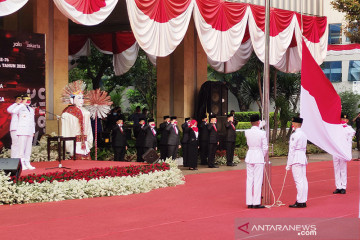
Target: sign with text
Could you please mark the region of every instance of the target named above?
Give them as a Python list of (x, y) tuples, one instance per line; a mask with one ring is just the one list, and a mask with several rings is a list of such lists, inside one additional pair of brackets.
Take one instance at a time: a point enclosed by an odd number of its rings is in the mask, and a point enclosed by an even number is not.
[(8, 107), (15, 102), (16, 96), (28, 93), (31, 97), (31, 104), (35, 111), (36, 132), (34, 140), (35, 144), (39, 138), (45, 133), (45, 111), (46, 107), (45, 90), (45, 34), (28, 33), (5, 31), (0, 31), (0, 117), (0, 148), (3, 146), (9, 148), (11, 144), (11, 140), (9, 131), (11, 116), (7, 111)]

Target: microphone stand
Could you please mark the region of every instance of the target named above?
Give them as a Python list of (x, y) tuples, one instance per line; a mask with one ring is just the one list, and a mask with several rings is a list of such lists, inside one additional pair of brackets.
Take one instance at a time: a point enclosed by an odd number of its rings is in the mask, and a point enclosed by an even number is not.
[[(61, 140), (62, 136), (60, 136), (60, 127), (59, 123), (60, 119), (64, 119), (62, 117), (58, 115), (48, 111), (44, 110), (45, 112), (50, 114), (56, 117), (57, 121), (58, 132), (58, 136), (54, 137), (57, 138), (58, 150), (58, 159), (59, 163), (58, 167), (47, 168), (44, 170), (53, 169), (70, 169), (72, 168), (64, 167), (63, 168), (61, 161), (62, 161), (61, 156)], [(65, 143), (66, 142), (62, 143), (65, 144)], [(48, 143), (49, 145), (49, 142)]]

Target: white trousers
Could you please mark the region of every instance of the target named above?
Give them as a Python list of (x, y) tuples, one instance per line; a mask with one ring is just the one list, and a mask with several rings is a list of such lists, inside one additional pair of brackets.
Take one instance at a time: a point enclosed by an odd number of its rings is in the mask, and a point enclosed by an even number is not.
[(294, 164), (290, 167), (292, 167), (292, 172), (295, 184), (296, 184), (297, 191), (297, 195), (296, 199), (298, 203), (303, 203), (307, 202), (308, 192), (308, 183), (306, 175), (306, 165), (302, 164)]
[(333, 157), (334, 170), (335, 176), (335, 181), (336, 189), (346, 189), (347, 183), (347, 161), (344, 160), (336, 157)]
[(18, 155), (21, 160), (22, 166), (27, 166), (29, 163), (30, 165), (30, 159), (32, 150), (32, 146), (33, 136), (23, 135), (19, 135), (19, 155)]
[(260, 205), (261, 201), (261, 194), (263, 178), (263, 174), (264, 164), (262, 163), (253, 164), (251, 163), (247, 163), (247, 170), (246, 191), (246, 204), (249, 205)]
[(10, 131), (11, 138), (12, 142), (11, 147), (11, 158), (19, 158), (19, 137), (20, 136), (16, 135), (16, 131)]

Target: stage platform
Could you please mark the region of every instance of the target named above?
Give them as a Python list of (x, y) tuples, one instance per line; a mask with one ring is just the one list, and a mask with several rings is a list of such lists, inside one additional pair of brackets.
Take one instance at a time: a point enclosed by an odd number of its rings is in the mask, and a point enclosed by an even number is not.
[[(33, 170), (26, 170), (22, 171), (21, 176), (26, 176), (30, 174), (40, 174), (53, 172), (64, 171), (82, 170), (94, 168), (101, 168), (112, 167), (117, 166), (124, 167), (132, 165), (143, 165), (147, 163), (131, 162), (108, 161), (86, 160), (63, 160), (65, 161), (61, 161), (62, 166), (66, 168), (58, 168), (60, 162), (56, 161), (46, 162), (34, 162), (30, 163), (37, 169)], [(65, 169), (67, 168), (71, 168), (69, 169)]]

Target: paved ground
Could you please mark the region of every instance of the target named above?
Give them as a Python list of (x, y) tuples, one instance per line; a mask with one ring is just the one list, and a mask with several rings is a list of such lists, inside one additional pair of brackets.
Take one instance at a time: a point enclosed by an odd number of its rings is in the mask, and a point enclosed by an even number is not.
[[(244, 159), (241, 159), (241, 163), (234, 167), (226, 166), (221, 166), (218, 168), (208, 168), (208, 166), (203, 165), (199, 165), (197, 171), (189, 170), (188, 169), (188, 168), (183, 167), (179, 167), (182, 171), (184, 175), (205, 173), (218, 172), (245, 169), (246, 167), (246, 163), (245, 165)], [(320, 154), (308, 154), (308, 161), (309, 163), (313, 162), (330, 161), (332, 160), (332, 156), (326, 153), (322, 153)], [(284, 157), (271, 157), (270, 159), (271, 164), (272, 162), (272, 166), (286, 165), (287, 160), (287, 156), (282, 156)], [(353, 158), (358, 158), (358, 156), (359, 152), (354, 150), (353, 153)]]

